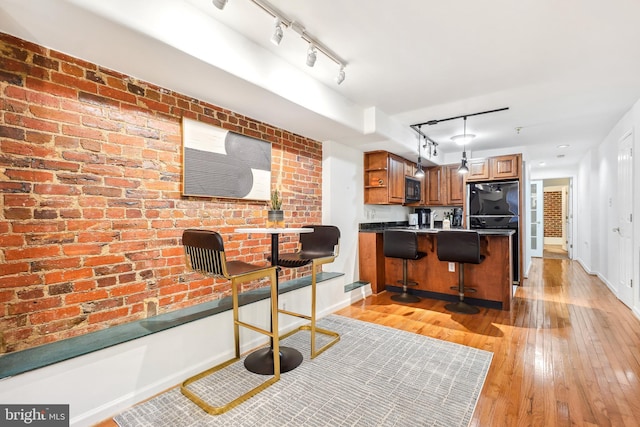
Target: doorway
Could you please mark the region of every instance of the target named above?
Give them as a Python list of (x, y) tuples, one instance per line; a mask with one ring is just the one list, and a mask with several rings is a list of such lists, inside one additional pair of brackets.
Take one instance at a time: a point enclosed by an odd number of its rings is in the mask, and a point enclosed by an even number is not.
[(543, 242), (543, 258), (566, 259), (571, 259), (571, 251), (572, 247), (571, 236), (571, 225), (572, 221), (571, 202), (571, 178), (560, 178), (556, 179), (545, 179), (543, 182), (543, 233), (544, 237)]

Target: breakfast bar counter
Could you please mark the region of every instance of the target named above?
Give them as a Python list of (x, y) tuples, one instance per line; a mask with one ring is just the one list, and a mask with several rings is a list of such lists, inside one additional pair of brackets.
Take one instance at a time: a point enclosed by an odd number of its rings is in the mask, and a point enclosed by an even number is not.
[[(481, 264), (465, 264), (465, 286), (475, 288), (476, 292), (465, 297), (470, 304), (505, 310), (510, 310), (513, 291), (512, 252), (512, 242), (513, 230), (476, 230), (480, 236), (481, 253), (485, 258)], [(439, 261), (437, 254), (437, 234), (440, 229), (420, 229), (413, 227), (387, 227), (387, 229), (401, 229), (415, 231), (418, 235), (418, 250), (427, 254), (423, 259), (408, 262), (408, 279), (418, 284), (409, 288), (409, 292), (420, 297), (440, 299), (451, 301), (457, 300), (458, 294), (455, 288), (458, 283), (457, 264)], [(401, 287), (397, 282), (402, 279), (402, 260), (384, 257), (382, 250), (384, 229), (361, 230), (359, 239), (360, 257), (360, 279), (371, 282), (373, 292), (378, 293), (385, 290), (400, 292)]]

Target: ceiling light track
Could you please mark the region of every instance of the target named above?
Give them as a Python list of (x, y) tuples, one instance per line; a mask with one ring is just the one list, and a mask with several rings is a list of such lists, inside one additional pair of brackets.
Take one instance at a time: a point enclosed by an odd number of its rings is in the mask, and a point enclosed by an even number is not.
[[(290, 28), (309, 44), (309, 49), (306, 60), (307, 65), (311, 67), (315, 64), (315, 51), (320, 52), (340, 67), (335, 81), (340, 85), (345, 79), (345, 69), (347, 62), (333, 51), (312, 35), (308, 33), (301, 23), (293, 21), (277, 8), (265, 0), (250, 0), (251, 2), (276, 19), (275, 32), (272, 40), (275, 44), (279, 44), (282, 37), (282, 32), (277, 30), (282, 27)], [(212, 0), (215, 6), (221, 8), (217, 3), (221, 3), (226, 4), (226, 0)]]
[(431, 120), (426, 122), (414, 124), (410, 126), (412, 128), (417, 131), (417, 127), (424, 125), (434, 125), (446, 121), (464, 118), (469, 117), (486, 114), (497, 112), (504, 111), (509, 109), (509, 107), (502, 108), (491, 110), (475, 113), (459, 115), (460, 116), (451, 117), (443, 119), (435, 120)]

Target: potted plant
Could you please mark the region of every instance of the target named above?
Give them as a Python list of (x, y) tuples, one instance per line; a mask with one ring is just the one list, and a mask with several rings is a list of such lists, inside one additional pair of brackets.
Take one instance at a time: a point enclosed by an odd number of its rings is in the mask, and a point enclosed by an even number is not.
[(284, 227), (284, 215), (282, 209), (282, 200), (280, 191), (278, 189), (274, 189), (271, 193), (270, 206), (270, 210), (268, 211), (267, 226), (270, 227)]

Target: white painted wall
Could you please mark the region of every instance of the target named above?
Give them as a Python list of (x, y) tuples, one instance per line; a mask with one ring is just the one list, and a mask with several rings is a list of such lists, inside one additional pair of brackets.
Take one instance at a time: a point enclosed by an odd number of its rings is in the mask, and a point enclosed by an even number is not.
[(344, 272), (346, 283), (351, 283), (359, 279), (358, 262), (358, 225), (362, 220), (364, 214), (363, 209), (364, 194), (363, 185), (363, 152), (336, 142), (323, 142), (323, 158), (322, 219), (323, 223), (337, 226), (340, 230), (341, 234), (339, 255), (331, 266), (331, 271)]
[(589, 151), (581, 161), (578, 169), (577, 190), (579, 221), (576, 242), (577, 258), (588, 272), (595, 274), (611, 289), (614, 294), (618, 293), (619, 264), (618, 255), (618, 240), (613, 228), (618, 226), (617, 211), (622, 195), (617, 192), (617, 159), (618, 143), (627, 132), (634, 132), (634, 188), (633, 215), (636, 220), (633, 227), (634, 267), (633, 277), (634, 295), (633, 311), (640, 319), (640, 297), (638, 289), (640, 282), (640, 226), (637, 220), (640, 214), (640, 170), (640, 139), (635, 134), (640, 127), (640, 99), (615, 125), (599, 146)]
[[(190, 376), (233, 357), (232, 313), (228, 311), (222, 313), (49, 366), (12, 377), (0, 380), (0, 401), (4, 404), (70, 404), (71, 427), (89, 426), (108, 418), (135, 404), (177, 385)], [(344, 294), (345, 277), (341, 276), (321, 283), (319, 289), (317, 305), (319, 317), (324, 316), (363, 298), (372, 291), (369, 287), (362, 287)], [(241, 320), (269, 328), (269, 300), (263, 300), (240, 308)], [(310, 305), (310, 286), (284, 294), (280, 298), (280, 306), (286, 305), (288, 310), (309, 313)], [(241, 327), (241, 351), (247, 351), (266, 341), (266, 337)], [(280, 315), (280, 329), (282, 333), (292, 330), (305, 321), (289, 316)]]

